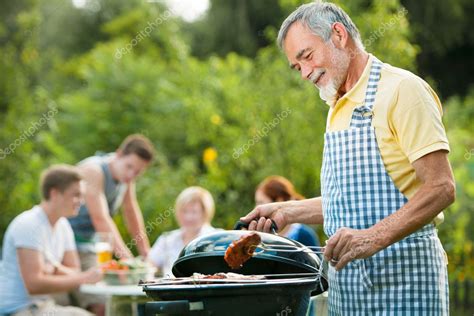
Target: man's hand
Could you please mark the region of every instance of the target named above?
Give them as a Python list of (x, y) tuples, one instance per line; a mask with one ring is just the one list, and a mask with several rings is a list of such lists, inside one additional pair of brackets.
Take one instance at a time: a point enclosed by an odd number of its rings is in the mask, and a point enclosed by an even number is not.
[(381, 242), (378, 241), (380, 236), (376, 236), (371, 229), (366, 229), (360, 230), (343, 227), (341, 228), (327, 241), (324, 253), (324, 258), (330, 262), (338, 270), (339, 270), (346, 266), (351, 260), (368, 258), (384, 248)]
[(266, 232), (271, 232), (272, 219), (274, 221), (280, 231), (282, 229), (289, 223), (285, 214), (284, 205), (286, 203), (278, 202), (276, 203), (272, 203), (259, 205), (255, 207), (255, 209), (245, 216), (240, 218), (240, 220), (246, 223), (249, 223), (249, 230), (254, 230)]
[(322, 203), (320, 196), (315, 198), (300, 200), (295, 200), (265, 204), (255, 207), (255, 209), (245, 216), (239, 219), (245, 223), (249, 223), (249, 229), (267, 232), (271, 230), (272, 220), (274, 221), (280, 231), (287, 225), (293, 223), (316, 224), (323, 224)]
[(82, 281), (80, 282), (83, 284), (94, 284), (102, 280), (103, 276), (103, 273), (100, 267), (92, 267), (85, 271), (81, 272)]

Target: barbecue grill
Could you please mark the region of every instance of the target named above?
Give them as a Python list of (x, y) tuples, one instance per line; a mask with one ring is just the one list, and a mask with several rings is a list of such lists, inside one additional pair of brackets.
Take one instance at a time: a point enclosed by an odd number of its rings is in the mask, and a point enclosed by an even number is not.
[[(259, 232), (262, 242), (262, 247), (257, 247), (254, 255), (240, 269), (232, 270), (224, 260), (225, 251), (232, 242), (247, 234), (247, 231), (234, 230), (230, 231), (222, 231), (199, 237), (188, 244), (181, 252), (172, 269), (175, 279), (164, 281), (146, 282), (142, 288), (153, 301), (146, 304), (146, 315), (263, 315), (305, 315), (308, 308), (310, 297), (327, 291), (328, 283), (322, 272), (322, 260), (312, 250), (297, 242), (277, 235)], [(193, 273), (212, 274), (231, 272), (246, 275), (264, 275), (265, 279), (246, 279), (241, 281), (233, 279), (195, 279)]]

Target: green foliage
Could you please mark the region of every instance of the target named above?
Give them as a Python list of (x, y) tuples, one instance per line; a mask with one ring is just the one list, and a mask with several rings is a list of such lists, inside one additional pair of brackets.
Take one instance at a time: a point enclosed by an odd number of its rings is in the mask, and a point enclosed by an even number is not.
[(441, 96), (446, 97), (454, 95), (467, 95), (473, 82), (471, 74), (474, 70), (474, 59), (472, 58), (474, 50), (474, 34), (471, 30), (471, 26), (474, 15), (474, 2), (470, 0), (419, 0), (415, 1), (407, 0), (401, 0), (402, 4), (408, 9), (411, 28), (417, 43), (422, 49), (417, 59), (419, 72), (425, 77), (433, 77), (439, 84), (438, 90)]
[(189, 36), (193, 55), (201, 57), (207, 57), (213, 54), (217, 54), (223, 56), (230, 52), (236, 52), (242, 55), (249, 56), (256, 56), (258, 49), (274, 43), (274, 39), (265, 37), (265, 30), (267, 26), (271, 26), (275, 27), (281, 23), (286, 14), (278, 4), (278, 0), (261, 0), (257, 1), (245, 0), (212, 0), (208, 14), (202, 19), (189, 25), (184, 25), (184, 30)]
[(450, 275), (453, 279), (463, 280), (467, 278), (474, 279), (474, 230), (471, 228), (474, 227), (474, 206), (471, 201), (474, 201), (474, 140), (473, 136), (474, 112), (474, 87), (468, 96), (463, 99), (456, 97), (451, 98), (446, 104), (445, 120), (451, 147), (450, 160), (455, 177), (457, 190), (456, 201), (445, 213), (445, 221), (439, 228), (441, 237), (448, 254), (450, 261), (449, 267)]

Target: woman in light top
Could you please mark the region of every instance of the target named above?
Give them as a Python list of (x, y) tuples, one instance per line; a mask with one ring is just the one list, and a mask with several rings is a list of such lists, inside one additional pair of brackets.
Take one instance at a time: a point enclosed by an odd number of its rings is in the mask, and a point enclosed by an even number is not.
[(216, 231), (210, 224), (214, 215), (215, 209), (214, 201), (210, 192), (201, 187), (194, 186), (187, 188), (181, 192), (177, 198), (175, 205), (175, 215), (180, 228), (169, 232), (163, 233), (154, 244), (147, 258), (160, 270), (164, 277), (172, 277), (172, 267), (182, 249), (191, 241), (197, 237)]
[[(287, 179), (281, 176), (270, 176), (263, 180), (257, 187), (255, 195), (255, 201), (257, 205), (269, 203), (286, 201), (291, 200), (300, 200), (305, 198), (301, 194), (297, 193), (292, 183)], [(295, 240), (307, 246), (319, 246), (319, 240), (313, 229), (305, 225), (296, 223), (280, 228), (279, 235)]]

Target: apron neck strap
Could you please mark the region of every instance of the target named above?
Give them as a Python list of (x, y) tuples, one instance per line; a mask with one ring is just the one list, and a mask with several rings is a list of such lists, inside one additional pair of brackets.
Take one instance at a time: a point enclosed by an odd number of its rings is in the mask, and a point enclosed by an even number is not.
[(375, 97), (380, 77), (382, 64), (375, 56), (372, 62), (371, 69), (367, 86), (366, 91), (364, 105), (366, 107), (370, 110), (372, 110), (375, 101)]
[(377, 58), (373, 57), (372, 63), (371, 67), (368, 81), (366, 89), (365, 98), (364, 104), (354, 109), (351, 120), (351, 128), (366, 126), (371, 124), (372, 112), (375, 101), (376, 94), (381, 72), (382, 64)]

